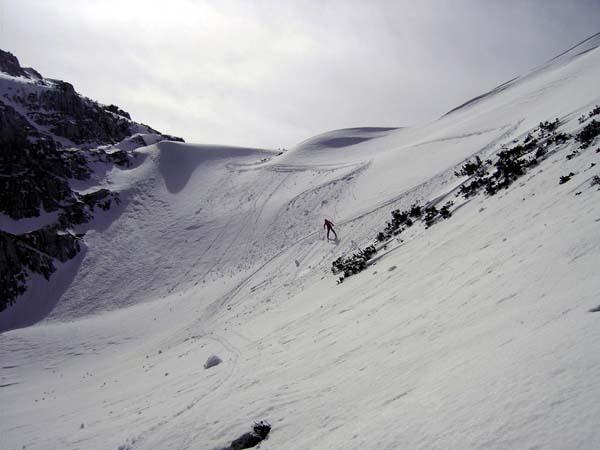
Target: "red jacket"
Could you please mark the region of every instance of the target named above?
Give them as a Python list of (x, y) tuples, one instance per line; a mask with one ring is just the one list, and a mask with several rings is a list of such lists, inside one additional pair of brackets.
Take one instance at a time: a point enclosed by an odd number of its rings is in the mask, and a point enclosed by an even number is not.
[(326, 219), (325, 218), (324, 225), (324, 229), (327, 228), (327, 229), (331, 229), (334, 225), (332, 222)]

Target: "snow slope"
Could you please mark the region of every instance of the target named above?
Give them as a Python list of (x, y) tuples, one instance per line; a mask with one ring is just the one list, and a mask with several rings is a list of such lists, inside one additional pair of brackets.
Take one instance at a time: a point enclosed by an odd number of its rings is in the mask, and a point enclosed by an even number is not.
[[(588, 312), (600, 305), (596, 266), (600, 258), (600, 192), (589, 182), (599, 172), (598, 142), (569, 161), (564, 157), (578, 146), (567, 143), (505, 191), (493, 197), (477, 196), (455, 210), (452, 218), (427, 229), (416, 225), (365, 271), (337, 285), (329, 269), (333, 259), (370, 243), (395, 208), (407, 208), (414, 200), (451, 199), (459, 181), (452, 172), (475, 153), (486, 159), (534, 129), (540, 121), (561, 119), (560, 131), (574, 133), (583, 127), (576, 119), (600, 102), (600, 34), (558, 58), (424, 126), (412, 128), (339, 130), (312, 138), (281, 155), (264, 150), (162, 142), (137, 150), (139, 163), (131, 170), (114, 169), (104, 181), (125, 198), (121, 209), (100, 217), (85, 239), (87, 247), (74, 273), (66, 268), (42, 288), (61, 297), (44, 322), (0, 334), (0, 449), (220, 449), (246, 431), (253, 420), (267, 419), (274, 425), (270, 438), (260, 447), (295, 449), (594, 449), (599, 441), (600, 357), (594, 345), (600, 340), (599, 313)], [(337, 242), (323, 240), (322, 218), (333, 220), (342, 239)], [(214, 353), (224, 362), (207, 370), (202, 365)], [(576, 175), (566, 184), (557, 181), (569, 171)]]

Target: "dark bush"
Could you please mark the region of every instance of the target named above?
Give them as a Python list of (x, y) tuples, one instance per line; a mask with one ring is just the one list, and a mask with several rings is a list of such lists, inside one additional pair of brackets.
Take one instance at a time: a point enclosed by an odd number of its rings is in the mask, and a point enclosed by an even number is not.
[(538, 163), (537, 159), (536, 158), (532, 158), (530, 159), (529, 159), (524, 162), (526, 167), (533, 167), (537, 165)]
[(544, 121), (546, 122), (540, 122), (539, 127), (542, 131), (551, 132), (555, 131), (558, 127), (560, 123), (558, 118), (556, 118), (554, 122)]
[(387, 223), (383, 233), (379, 233), (376, 239), (380, 241), (386, 239), (393, 235), (399, 234), (404, 230), (400, 228), (403, 225), (411, 226), (408, 224), (409, 216), (409, 212), (397, 210), (392, 211), (392, 220)]
[(543, 156), (547, 153), (547, 149), (543, 147), (538, 147), (536, 150), (535, 154), (535, 158), (539, 158)]
[(495, 181), (492, 177), (486, 177), (484, 187), (485, 185), (485, 193), (488, 195), (494, 195), (497, 193), (498, 187)]
[(451, 215), (450, 208), (454, 205), (454, 201), (448, 201), (448, 202), (444, 204), (441, 208), (439, 212), (441, 217), (444, 219), (446, 219), (450, 218), (452, 214)]
[(364, 249), (360, 249), (349, 257), (345, 258), (341, 256), (332, 263), (332, 271), (334, 274), (343, 273), (343, 277), (347, 277), (360, 272), (367, 267), (367, 262), (377, 251), (375, 247), (371, 245)]
[(461, 167), (460, 171), (454, 171), (455, 176), (459, 177), (464, 176), (470, 176), (482, 170), (483, 163), (478, 155), (474, 161), (468, 161)]
[(395, 210), (393, 211), (392, 212), (392, 216), (395, 221), (400, 224), (404, 224), (408, 218), (410, 214), (406, 211)]
[(426, 227), (430, 227), (434, 223), (437, 216), (438, 216), (439, 212), (435, 206), (430, 206), (425, 209), (425, 215), (424, 219)]
[(498, 179), (498, 187), (507, 187), (516, 179), (525, 173), (525, 162), (518, 160), (523, 154), (522, 147), (518, 146), (514, 148), (515, 149), (499, 152), (499, 158), (495, 164), (496, 171), (493, 176)]
[(483, 186), (482, 178), (478, 177), (473, 180), (467, 184), (463, 184), (459, 187), (459, 191), (456, 195), (461, 195), (465, 198), (469, 198), (477, 194)]
[(566, 142), (572, 137), (568, 134), (563, 132), (555, 134), (555, 135), (548, 140), (552, 143), (561, 144)]
[(524, 153), (527, 153), (531, 151), (536, 148), (537, 148), (538, 140), (534, 138), (534, 139), (529, 140), (528, 142), (524, 142), (523, 149)]
[(411, 207), (409, 212), (409, 216), (411, 217), (418, 218), (422, 216), (422, 207), (416, 203), (414, 203)]
[(567, 161), (572, 159), (579, 154), (579, 151), (577, 150), (575, 150), (566, 156)]
[(600, 122), (594, 119), (579, 132), (576, 137), (576, 140), (581, 143), (581, 148), (586, 148), (590, 146), (594, 140), (600, 133)]
[(569, 181), (575, 174), (572, 172), (571, 171), (568, 175), (564, 175), (560, 177), (559, 184), (563, 184)]

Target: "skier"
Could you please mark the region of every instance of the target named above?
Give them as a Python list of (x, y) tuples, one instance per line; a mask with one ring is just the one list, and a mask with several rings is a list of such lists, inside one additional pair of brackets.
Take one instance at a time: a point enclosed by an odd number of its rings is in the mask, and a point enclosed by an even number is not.
[(337, 234), (333, 228), (334, 224), (330, 221), (327, 219), (325, 219), (323, 228), (326, 229), (327, 229), (327, 238), (329, 241), (330, 237), (329, 239), (330, 232), (333, 232), (336, 241), (338, 239)]

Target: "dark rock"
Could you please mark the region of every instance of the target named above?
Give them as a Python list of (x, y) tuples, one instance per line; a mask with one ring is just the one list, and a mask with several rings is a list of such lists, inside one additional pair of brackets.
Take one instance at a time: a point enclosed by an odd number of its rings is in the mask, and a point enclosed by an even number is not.
[(90, 207), (93, 211), (95, 207), (99, 207), (101, 209), (105, 211), (109, 209), (113, 201), (118, 204), (120, 201), (117, 193), (115, 193), (105, 188), (103, 188), (93, 192), (89, 193), (82, 196), (83, 202)]
[(571, 172), (567, 175), (560, 176), (559, 183), (559, 184), (563, 184), (569, 181), (575, 174), (572, 172)]
[(12, 54), (6, 51), (0, 50), (0, 71), (16, 77), (21, 76), (28, 76), (21, 67), (17, 58)]
[(219, 365), (222, 361), (217, 355), (211, 355), (207, 360), (204, 365), (204, 369), (208, 369), (215, 366)]
[(57, 226), (48, 226), (37, 230), (17, 236), (20, 241), (41, 252), (62, 262), (65, 262), (75, 257), (80, 250), (79, 239), (71, 233), (63, 231)]
[(129, 113), (123, 110), (117, 106), (113, 104), (104, 107), (105, 110), (113, 113), (131, 120), (131, 117)]
[(43, 80), (43, 78), (41, 74), (34, 69), (32, 68), (23, 68), (23, 70), (28, 78), (39, 81)]
[(108, 159), (114, 163), (115, 164), (124, 167), (129, 167), (130, 165), (130, 161), (128, 153), (123, 150), (118, 150), (107, 154)]
[(0, 311), (13, 304), (18, 296), (23, 294), (26, 290), (27, 271), (40, 274), (48, 279), (55, 270), (53, 259), (55, 258), (61, 261), (65, 261), (75, 256), (80, 249), (77, 237), (69, 233), (62, 234), (56, 233), (56, 229), (44, 228), (35, 232), (19, 235), (15, 235), (0, 230), (0, 293)]
[(171, 141), (180, 142), (184, 143), (185, 141), (183, 138), (170, 135), (163, 135), (165, 139), (166, 140)]
[(233, 441), (229, 446), (220, 450), (240, 450), (254, 447), (267, 438), (271, 429), (271, 425), (265, 421), (255, 422), (253, 427), (253, 431), (244, 434), (238, 438)]

